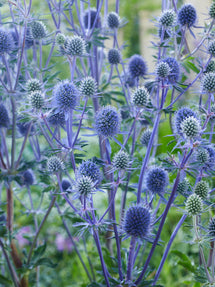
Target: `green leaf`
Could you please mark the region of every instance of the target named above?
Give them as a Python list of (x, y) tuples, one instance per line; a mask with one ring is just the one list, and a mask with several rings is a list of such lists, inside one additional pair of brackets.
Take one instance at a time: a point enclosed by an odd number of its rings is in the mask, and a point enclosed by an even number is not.
[(39, 258), (40, 260), (40, 258), (44, 253), (46, 249), (46, 242), (45, 244), (38, 247), (34, 252), (32, 258), (32, 262), (38, 261)]
[(8, 286), (6, 285), (11, 286), (12, 282), (12, 281), (0, 274), (0, 284), (3, 284), (3, 286)]
[(37, 266), (41, 266), (41, 265), (51, 268), (55, 268), (57, 266), (57, 262), (55, 265), (49, 258), (41, 258), (34, 264), (35, 268)]

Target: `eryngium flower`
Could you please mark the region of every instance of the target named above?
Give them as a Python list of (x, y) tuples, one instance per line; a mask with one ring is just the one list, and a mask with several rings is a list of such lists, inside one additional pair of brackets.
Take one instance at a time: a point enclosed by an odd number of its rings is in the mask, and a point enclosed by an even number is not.
[(177, 189), (177, 192), (184, 196), (184, 197), (188, 197), (186, 196), (190, 195), (189, 188), (189, 181), (185, 178), (183, 181), (179, 182)]
[(107, 24), (110, 29), (114, 29), (118, 28), (120, 23), (120, 19), (118, 14), (114, 12), (110, 12), (107, 17)]
[(10, 33), (5, 32), (7, 31), (1, 30), (0, 31), (0, 54), (6, 53), (10, 53), (13, 49), (14, 45), (13, 44), (13, 40)]
[(33, 171), (27, 170), (23, 173), (23, 181), (25, 185), (29, 185), (28, 186), (33, 184), (34, 182), (34, 176), (32, 172)]
[(62, 186), (63, 191), (66, 191), (69, 187), (70, 189), (71, 185), (70, 181), (66, 180), (68, 179), (63, 179), (61, 184)]
[(171, 57), (167, 57), (162, 61), (168, 64), (170, 68), (170, 73), (168, 77), (169, 82), (172, 84), (176, 83), (179, 79), (180, 73), (180, 67), (176, 59)]
[(205, 149), (198, 149), (196, 152), (196, 158), (197, 162), (201, 163), (199, 164), (204, 164), (208, 162), (209, 158), (209, 152)]
[[(170, 31), (166, 30), (164, 27), (163, 29), (162, 26), (161, 25), (158, 31), (158, 35), (160, 39), (162, 37), (162, 33), (163, 35), (163, 40), (166, 40), (170, 38), (171, 36), (171, 35)], [(163, 34), (163, 30), (164, 29), (165, 29), (165, 30)]]
[(161, 168), (157, 167), (156, 167), (149, 170), (146, 177), (146, 186), (151, 192), (156, 194), (160, 194), (164, 192), (166, 187), (168, 183), (168, 175), (166, 171)]
[[(21, 135), (24, 136), (26, 135), (29, 129), (31, 123), (29, 122), (24, 122), (22, 117), (18, 117), (17, 127)], [(30, 132), (34, 131), (33, 130), (33, 126), (31, 126), (31, 130)]]
[(203, 78), (201, 83), (202, 85), (203, 90), (206, 92), (211, 93), (209, 92), (214, 92), (215, 90), (215, 73), (206, 73)]
[(53, 126), (64, 126), (65, 122), (65, 114), (61, 112), (54, 112), (47, 118), (49, 119), (47, 119), (49, 123)]
[(31, 79), (27, 81), (26, 85), (26, 89), (29, 93), (37, 91), (41, 91), (41, 84), (39, 80), (37, 79)]
[(183, 135), (187, 138), (193, 138), (197, 136), (199, 134), (200, 130), (200, 125), (199, 120), (192, 116), (190, 116), (182, 121), (181, 126), (181, 130)]
[(163, 12), (159, 20), (159, 23), (163, 26), (169, 28), (167, 27), (172, 27), (174, 24), (176, 19), (176, 15), (174, 11), (171, 9), (172, 10), (167, 10)]
[(45, 37), (46, 37), (47, 31), (46, 32), (46, 27), (43, 22), (39, 21), (35, 21), (31, 23), (31, 32), (34, 39), (39, 40)]
[(85, 78), (81, 81), (80, 88), (80, 93), (84, 96), (91, 97), (89, 96), (94, 96), (96, 94), (97, 90), (97, 84), (95, 80), (91, 77), (87, 77)]
[(56, 40), (55, 38), (57, 44), (59, 45), (63, 45), (65, 42), (66, 38), (64, 34), (60, 33), (59, 32), (56, 36)]
[(215, 40), (214, 40), (210, 42), (208, 46), (208, 52), (213, 56), (215, 56)]
[(214, 19), (215, 17), (215, 2), (213, 2), (209, 9), (209, 16)]
[(7, 110), (3, 104), (0, 104), (0, 128), (8, 128), (10, 122), (9, 119), (8, 111)]
[(213, 168), (215, 164), (215, 152), (214, 148), (210, 147), (207, 147), (206, 150), (208, 151), (209, 155), (209, 159), (207, 163), (206, 164), (208, 167)]
[(100, 28), (101, 26), (101, 19), (99, 15), (98, 14), (97, 20), (96, 19), (96, 15), (97, 13), (96, 9), (90, 9), (90, 13), (89, 10), (86, 11), (83, 17), (83, 20), (85, 29), (88, 29), (88, 20), (89, 22), (89, 29), (92, 29), (95, 21), (95, 19), (96, 21), (95, 28)]
[(149, 210), (145, 207), (138, 205), (136, 206), (132, 206), (126, 211), (123, 227), (124, 231), (130, 236), (134, 236), (136, 238), (142, 238), (146, 237), (149, 233), (150, 232), (151, 220), (151, 214)]
[(140, 77), (144, 77), (146, 75), (147, 69), (146, 64), (143, 58), (139, 55), (134, 55), (130, 58), (128, 66), (129, 73), (133, 78)]
[(127, 168), (128, 168), (129, 164), (129, 157), (128, 153), (122, 150), (120, 151), (116, 154), (115, 155), (113, 159), (113, 167), (116, 169), (123, 170)]
[(189, 196), (186, 202), (185, 207), (186, 205), (186, 210), (189, 215), (197, 215), (201, 213), (203, 208), (203, 205), (202, 200), (197, 194), (193, 194)]
[(120, 121), (121, 123), (120, 115), (119, 115), (114, 107), (108, 106), (109, 107), (104, 107), (97, 113), (95, 121), (95, 126), (98, 134), (107, 137), (112, 137), (116, 135), (119, 132), (120, 128)]
[(70, 109), (75, 109), (77, 103), (78, 95), (79, 97), (79, 92), (76, 86), (72, 83), (71, 84), (68, 80), (64, 80), (66, 81), (61, 82), (55, 86), (53, 93), (54, 97), (56, 101), (57, 107), (61, 110), (66, 111)]
[(86, 160), (88, 161), (83, 161), (79, 167), (78, 172), (78, 176), (85, 176), (90, 177), (93, 182), (100, 183), (102, 178), (100, 170), (96, 163), (90, 160)]
[(150, 140), (152, 132), (152, 131), (148, 129), (146, 130), (142, 133), (140, 140), (140, 143), (143, 145), (148, 146), (148, 144)]
[(181, 124), (183, 121), (185, 119), (191, 116), (195, 117), (196, 119), (197, 117), (197, 116), (195, 112), (191, 109), (186, 107), (181, 107), (183, 108), (180, 108), (177, 112), (175, 116), (175, 124), (176, 132), (180, 134), (182, 134), (181, 125)]
[(132, 101), (135, 106), (146, 106), (148, 104), (150, 96), (146, 88), (145, 87), (141, 87), (139, 88), (138, 88), (133, 92), (132, 97)]
[(65, 41), (64, 47), (65, 47), (66, 54), (73, 56), (83, 56), (85, 54), (86, 50), (86, 44), (82, 37), (78, 36), (74, 36), (72, 37), (67, 37)]
[(121, 61), (121, 54), (119, 50), (114, 48), (112, 49), (110, 49), (108, 53), (108, 60), (110, 64), (115, 65), (119, 64)]
[(94, 186), (93, 182), (91, 178), (87, 176), (83, 176), (81, 177), (77, 180), (76, 187), (77, 191), (82, 195), (86, 196), (90, 194), (94, 191)]
[(194, 25), (196, 21), (197, 17), (196, 9), (195, 9), (193, 5), (189, 4), (184, 4), (178, 12), (178, 22), (179, 22), (181, 26), (185, 26), (190, 27)]
[(160, 62), (157, 66), (156, 69), (156, 73), (159, 78), (165, 78), (169, 75), (171, 70), (168, 64), (169, 63), (164, 62)]
[(209, 187), (208, 183), (204, 181), (201, 181), (197, 183), (195, 187), (194, 192), (195, 194), (199, 195), (199, 197), (203, 200), (207, 198), (209, 191)]
[(36, 92), (32, 92), (30, 95), (30, 102), (32, 107), (36, 109), (41, 109), (44, 105), (44, 98), (41, 92), (39, 91), (34, 91)]
[(210, 220), (208, 228), (209, 236), (214, 237), (215, 237), (215, 216), (214, 218), (210, 218), (212, 219)]
[(205, 73), (210, 73), (210, 72), (214, 73), (215, 71), (215, 61), (211, 60), (213, 61), (210, 61), (206, 68)]
[(56, 156), (53, 156), (49, 158), (47, 162), (47, 168), (49, 172), (51, 172), (55, 173), (60, 171), (64, 169), (64, 165), (60, 158)]

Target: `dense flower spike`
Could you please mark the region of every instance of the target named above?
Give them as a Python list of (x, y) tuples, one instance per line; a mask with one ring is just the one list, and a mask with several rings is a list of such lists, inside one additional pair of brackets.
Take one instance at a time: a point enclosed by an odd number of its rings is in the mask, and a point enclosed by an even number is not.
[(118, 14), (114, 12), (110, 12), (107, 17), (107, 24), (110, 29), (116, 29), (118, 28), (120, 23), (120, 19)]
[(64, 46), (65, 46), (65, 50), (66, 54), (73, 56), (83, 56), (86, 52), (86, 44), (82, 37), (78, 36), (74, 36), (72, 37), (68, 37), (66, 38)]
[(121, 61), (121, 54), (119, 50), (114, 48), (112, 49), (110, 49), (108, 53), (108, 60), (110, 64), (115, 65), (119, 64)]
[(79, 194), (80, 193), (82, 195), (86, 196), (90, 194), (94, 191), (94, 187), (93, 182), (91, 178), (87, 176), (83, 176), (79, 178), (78, 179), (76, 184), (76, 188)]
[(56, 40), (55, 38), (57, 44), (60, 45), (64, 45), (66, 38), (64, 34), (60, 33), (59, 32), (56, 36)]
[(177, 192), (184, 196), (185, 197), (189, 196), (190, 195), (189, 186), (189, 181), (185, 178), (183, 181), (179, 182), (177, 189)]
[(197, 136), (199, 134), (200, 130), (200, 125), (199, 120), (192, 116), (191, 116), (184, 119), (181, 124), (181, 130), (183, 135), (187, 138), (193, 138)]
[(26, 84), (26, 89), (29, 93), (37, 91), (41, 91), (41, 84), (39, 80), (37, 79), (31, 79), (27, 81)]
[(197, 194), (193, 194), (189, 196), (186, 202), (186, 210), (189, 215), (197, 215), (201, 213), (203, 209), (203, 205), (202, 200)]
[(175, 116), (175, 124), (176, 132), (180, 134), (182, 134), (181, 123), (187, 118), (192, 116), (193, 117), (197, 118), (197, 114), (191, 109), (187, 107), (184, 107), (180, 108), (177, 112)]
[(186, 4), (181, 7), (181, 8), (178, 12), (178, 21), (182, 27), (183, 26), (191, 27), (195, 24), (197, 17), (197, 15), (196, 10), (194, 6), (190, 4)]
[(170, 83), (170, 84), (174, 84), (179, 80), (180, 74), (180, 67), (176, 59), (174, 58), (169, 57), (167, 58), (166, 58), (162, 61), (168, 64), (170, 68), (170, 72), (168, 78), (168, 79)]
[(36, 92), (32, 92), (30, 95), (30, 102), (32, 107), (36, 109), (40, 109), (43, 108), (44, 104), (44, 98), (41, 92), (39, 91), (34, 91)]
[(65, 122), (65, 114), (61, 112), (54, 112), (47, 118), (49, 119), (47, 119), (50, 124), (54, 126), (64, 126)]
[(144, 77), (146, 75), (147, 69), (146, 64), (143, 58), (139, 55), (134, 55), (130, 58), (128, 66), (129, 74), (130, 74), (132, 78), (140, 77)]
[(168, 175), (166, 171), (159, 167), (156, 167), (149, 170), (146, 176), (146, 186), (151, 192), (156, 194), (160, 194), (164, 192), (168, 183)]
[(167, 77), (169, 75), (171, 70), (168, 64), (169, 63), (164, 62), (160, 62), (160, 64), (159, 62), (156, 68), (156, 73), (159, 78), (163, 78), (163, 79)]
[(0, 104), (0, 128), (8, 128), (10, 122), (8, 112), (4, 105), (2, 104)]
[(139, 107), (146, 106), (149, 102), (149, 100), (150, 96), (146, 88), (145, 87), (141, 87), (137, 89), (133, 92), (132, 97), (133, 104), (136, 106), (141, 106)]
[(46, 27), (43, 22), (39, 21), (35, 21), (31, 23), (31, 29), (32, 37), (37, 40), (39, 40), (45, 37), (46, 37), (47, 34)]
[(151, 215), (149, 209), (145, 207), (138, 205), (136, 206), (131, 206), (127, 211), (125, 216), (123, 228), (127, 235), (132, 236), (136, 238), (142, 238), (146, 237), (149, 233), (150, 231), (151, 219)]
[(64, 165), (60, 158), (56, 156), (53, 156), (49, 158), (47, 162), (47, 168), (49, 172), (55, 173), (60, 171), (64, 169)]
[(0, 30), (0, 55), (6, 53), (10, 53), (13, 49), (13, 39), (10, 34), (3, 30)]
[(215, 73), (206, 73), (203, 78), (202, 81), (202, 85), (203, 91), (204, 91), (209, 93), (215, 91)]
[(209, 236), (214, 237), (215, 237), (215, 217), (213, 218), (211, 218), (208, 228)]
[(161, 25), (168, 28), (168, 27), (172, 27), (174, 24), (176, 19), (176, 15), (174, 11), (175, 10), (167, 10), (163, 12), (159, 20), (160, 25)]
[(89, 29), (92, 29), (95, 21), (96, 19), (95, 28), (100, 28), (101, 26), (101, 18), (98, 14), (97, 20), (96, 21), (97, 10), (95, 9), (90, 9), (90, 12), (88, 9), (85, 13), (83, 17), (83, 20), (85, 29), (88, 29), (88, 20), (89, 22)]
[(215, 71), (215, 61), (211, 60), (213, 61), (210, 61), (206, 68), (205, 73), (212, 73), (210, 72), (214, 73)]
[(196, 159), (200, 164), (204, 164), (208, 162), (210, 155), (209, 157), (209, 152), (205, 149), (198, 149), (196, 152)]
[(148, 146), (148, 144), (150, 140), (152, 132), (152, 131), (148, 129), (146, 130), (142, 133), (140, 140), (140, 143), (143, 145)]
[(63, 191), (67, 191), (71, 186), (71, 184), (69, 180), (65, 179), (63, 179), (61, 184), (62, 186)]
[(209, 10), (209, 16), (214, 19), (215, 19), (215, 2), (213, 2), (210, 7)]
[(25, 185), (33, 185), (34, 181), (34, 176), (32, 172), (33, 171), (27, 170), (23, 173), (23, 181)]
[(207, 198), (209, 191), (209, 187), (208, 183), (204, 181), (201, 181), (197, 183), (194, 190), (195, 194), (199, 195), (199, 197), (203, 200)]
[(215, 56), (215, 40), (214, 40), (210, 42), (208, 46), (208, 52), (213, 56)]
[(90, 160), (86, 160), (88, 161), (83, 161), (79, 167), (78, 172), (78, 176), (85, 176), (90, 177), (93, 182), (100, 183), (102, 178), (102, 176), (99, 168), (97, 164)]
[(67, 80), (66, 80), (62, 82), (61, 82), (55, 86), (53, 93), (54, 97), (56, 101), (57, 108), (58, 108), (61, 110), (66, 111), (70, 109), (75, 109), (79, 95), (79, 92), (76, 86), (72, 83)]
[(115, 169), (123, 170), (127, 168), (128, 168), (129, 164), (129, 157), (128, 153), (122, 150), (120, 151), (116, 154), (115, 155), (113, 159), (113, 165)]
[(95, 127), (97, 131), (98, 134), (107, 137), (112, 137), (116, 135), (119, 132), (120, 128), (120, 124), (121, 120), (120, 115), (119, 115), (114, 107), (109, 106), (103, 108), (97, 113), (95, 123)]
[(91, 77), (87, 77), (85, 78), (81, 81), (80, 88), (80, 93), (84, 96), (91, 97), (95, 95), (97, 91), (97, 84), (95, 80)]

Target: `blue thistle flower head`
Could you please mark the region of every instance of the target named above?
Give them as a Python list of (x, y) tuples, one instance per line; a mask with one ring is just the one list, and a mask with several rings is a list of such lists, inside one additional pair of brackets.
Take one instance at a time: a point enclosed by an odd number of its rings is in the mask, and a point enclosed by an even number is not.
[(79, 95), (79, 92), (76, 86), (72, 83), (67, 80), (65, 80), (56, 85), (53, 92), (54, 100), (55, 98), (57, 108), (62, 111), (67, 111), (70, 109), (75, 109)]
[(197, 114), (191, 109), (187, 107), (184, 107), (180, 108), (177, 112), (175, 116), (175, 128), (177, 133), (181, 135), (182, 135), (181, 122), (182, 124), (183, 120), (187, 118), (192, 116), (196, 118), (197, 120)]
[(209, 223), (208, 230), (209, 236), (214, 237), (215, 237), (215, 217), (211, 218)]
[(214, 19), (215, 19), (215, 2), (213, 2), (210, 7), (209, 10), (209, 16)]
[(24, 184), (29, 186), (32, 185), (33, 185), (34, 181), (34, 175), (32, 171), (30, 170), (26, 170), (23, 174), (23, 180)]
[(194, 138), (199, 135), (200, 129), (200, 124), (199, 120), (192, 116), (191, 116), (184, 119), (181, 124), (181, 130), (184, 137), (190, 139)]
[[(89, 20), (89, 29), (92, 29), (95, 21), (97, 12), (95, 8), (93, 9), (92, 7), (92, 9), (85, 11), (83, 18), (84, 26), (85, 29), (88, 29), (88, 18)], [(101, 26), (101, 18), (102, 17), (98, 16), (95, 24), (95, 28), (100, 28)]]
[(119, 27), (120, 23), (120, 19), (118, 14), (114, 12), (110, 12), (107, 17), (107, 24), (110, 29), (117, 29)]
[(208, 51), (214, 58), (215, 54), (215, 40), (214, 40), (210, 42), (209, 42), (208, 47)]
[(10, 122), (8, 112), (4, 105), (2, 104), (0, 104), (0, 128), (8, 128)]
[(179, 80), (180, 74), (180, 67), (176, 59), (171, 57), (167, 57), (162, 61), (168, 64), (170, 69), (170, 72), (168, 76), (168, 80), (170, 84), (174, 84), (175, 83)]
[(54, 112), (47, 118), (49, 119), (47, 119), (49, 123), (53, 126), (64, 126), (65, 122), (65, 114), (61, 112)]
[(197, 15), (196, 10), (194, 6), (190, 4), (186, 4), (181, 7), (181, 8), (178, 12), (178, 21), (181, 26), (186, 26), (190, 28), (191, 27), (195, 24), (197, 17)]
[(69, 180), (65, 179), (63, 179), (61, 184), (62, 186), (63, 191), (67, 191), (67, 189), (71, 187), (71, 184)]
[(94, 184), (91, 178), (87, 176), (81, 176), (83, 177), (79, 177), (76, 183), (76, 188), (78, 192), (79, 193), (81, 194), (79, 195), (87, 196), (89, 195), (95, 191)]
[(13, 50), (14, 46), (14, 41), (10, 33), (7, 32), (1, 29), (0, 32), (0, 55), (5, 53), (9, 53), (8, 54)]
[(45, 37), (46, 37), (47, 31), (46, 32), (46, 27), (42, 21), (33, 21), (31, 24), (31, 31), (33, 39), (39, 40)]
[(130, 58), (128, 66), (129, 74), (130, 74), (132, 78), (140, 77), (144, 77), (145, 76), (147, 72), (147, 68), (146, 63), (142, 56), (138, 55), (134, 55)]
[(113, 65), (116, 65), (120, 63), (121, 61), (121, 54), (119, 50), (114, 48), (112, 49), (110, 49), (108, 53), (108, 62)]
[(206, 164), (206, 166), (208, 166), (210, 168), (214, 168), (215, 164), (215, 149), (212, 147), (206, 147), (205, 149), (208, 151), (209, 155), (209, 159)]
[(201, 83), (203, 91), (207, 92), (205, 93), (210, 93), (215, 91), (215, 73), (213, 72), (209, 72), (211, 73), (206, 73), (203, 77)]
[(191, 194), (188, 198), (186, 202), (186, 210), (188, 214), (192, 216), (197, 215), (201, 213), (203, 209), (203, 204), (202, 200), (200, 196), (194, 193), (195, 194)]
[(121, 119), (115, 108), (110, 106), (106, 106), (108, 107), (104, 107), (97, 113), (95, 121), (95, 127), (97, 131), (98, 134), (105, 137), (112, 137), (116, 135), (119, 132), (120, 128)]
[(74, 35), (76, 36), (68, 37), (65, 39), (64, 48), (65, 48), (64, 53), (65, 53), (72, 56), (78, 56), (80, 57), (84, 55), (86, 51), (86, 43), (83, 39), (82, 37), (78, 36)]
[(169, 9), (171, 10), (165, 10), (162, 14), (159, 20), (160, 25), (164, 26), (165, 27), (172, 27), (174, 24), (176, 19), (176, 15), (174, 11), (175, 10)]
[(88, 161), (83, 161), (79, 167), (78, 172), (78, 177), (83, 176), (85, 176), (90, 177), (93, 182), (99, 184), (101, 182), (102, 178), (102, 176), (99, 168), (97, 164), (91, 160), (86, 160)]
[[(25, 136), (27, 134), (30, 124), (30, 122), (25, 122), (23, 121), (23, 117), (18, 117), (17, 126), (18, 130), (22, 136)], [(34, 129), (32, 125), (30, 133), (32, 133)]]
[(139, 205), (135, 205), (137, 206), (130, 206), (125, 215), (125, 217), (123, 225), (123, 229), (126, 233), (127, 235), (142, 239), (148, 236), (150, 232), (151, 226), (151, 222), (152, 220), (150, 210), (146, 207)]
[(204, 73), (215, 73), (215, 61), (211, 60), (213, 61), (210, 61), (205, 70)]
[(166, 171), (159, 167), (156, 167), (149, 170), (146, 176), (146, 186), (152, 193), (157, 194), (161, 194), (165, 191), (166, 187), (168, 184), (168, 175)]

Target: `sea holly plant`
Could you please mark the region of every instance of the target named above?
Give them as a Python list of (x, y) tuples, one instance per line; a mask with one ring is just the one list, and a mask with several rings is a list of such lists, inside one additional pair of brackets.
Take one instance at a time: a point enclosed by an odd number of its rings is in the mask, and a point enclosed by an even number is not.
[[(58, 285), (67, 286), (176, 286), (175, 281), (191, 286), (215, 286), (215, 256), (214, 179), (215, 171), (214, 122), (215, 63), (213, 59), (215, 55), (214, 32), (215, 7), (213, 3), (208, 9), (204, 28), (198, 25), (198, 14), (194, 5), (162, 0), (161, 15), (154, 19), (155, 33), (149, 46), (153, 45), (154, 57), (146, 62), (144, 55), (135, 54), (128, 58), (126, 52), (127, 44), (119, 41), (121, 32), (127, 23), (120, 11), (121, 7), (118, 0), (114, 4), (107, 1), (47, 1), (36, 10), (33, 1), (0, 1), (0, 163), (1, 168), (0, 217), (0, 285), (21, 287)], [(167, 271), (165, 268), (173, 258), (175, 263), (175, 270)], [(199, 41), (195, 48), (191, 49), (192, 40)], [(171, 278), (171, 285), (167, 285), (166, 277)], [(183, 240), (177, 240), (181, 233)]]

